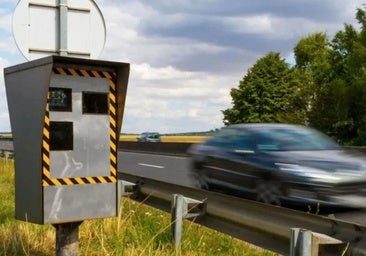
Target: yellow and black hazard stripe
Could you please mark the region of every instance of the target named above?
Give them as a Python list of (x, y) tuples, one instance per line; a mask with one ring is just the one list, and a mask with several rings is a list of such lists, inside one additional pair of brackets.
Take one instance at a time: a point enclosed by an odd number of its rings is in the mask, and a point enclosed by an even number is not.
[(117, 183), (117, 142), (118, 138), (117, 133), (117, 108), (116, 73), (114, 72), (67, 68), (57, 67), (53, 69), (52, 75), (53, 74), (69, 76), (74, 76), (98, 78), (106, 78), (109, 82), (109, 92), (110, 138), (110, 176), (86, 177), (60, 178), (52, 178), (50, 171), (50, 129), (49, 110), (49, 106), (47, 102), (45, 113), (43, 133), (42, 151), (43, 187), (52, 186), (74, 185), (78, 184), (82, 185), (87, 184), (92, 184)]

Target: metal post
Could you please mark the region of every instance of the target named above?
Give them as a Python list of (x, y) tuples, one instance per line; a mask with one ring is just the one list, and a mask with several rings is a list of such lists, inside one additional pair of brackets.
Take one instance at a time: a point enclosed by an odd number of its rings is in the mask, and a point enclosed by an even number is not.
[(183, 217), (183, 210), (184, 198), (183, 196), (178, 194), (174, 194), (173, 196), (172, 213), (171, 211), (172, 216), (171, 220), (172, 224), (171, 230), (174, 244), (175, 246), (176, 251), (180, 248), (181, 244), (182, 233)]
[(9, 164), (8, 163), (8, 156), (9, 156), (8, 152), (5, 151), (4, 153), (5, 161), (5, 165)]
[(10, 159), (11, 152), (7, 151), (5, 151), (5, 164), (8, 164), (8, 160)]
[(62, 56), (68, 56), (68, 47), (67, 43), (68, 39), (67, 37), (68, 31), (67, 25), (68, 21), (67, 22), (68, 4), (68, 0), (59, 0), (59, 20), (60, 24), (59, 31), (59, 55)]
[(71, 223), (53, 224), (56, 229), (56, 256), (78, 256), (79, 246), (79, 237), (78, 230), (79, 232), (79, 227), (82, 222), (75, 222)]
[(135, 193), (136, 185), (136, 183), (134, 183), (122, 180), (118, 180), (118, 198), (131, 196), (132, 195)]
[(290, 252), (290, 256), (312, 256), (312, 233), (311, 231), (299, 228), (292, 228), (291, 231)]
[(120, 212), (121, 206), (121, 197), (133, 197), (135, 194), (137, 185), (134, 183), (122, 180), (118, 180), (118, 184), (117, 201), (117, 206), (118, 212)]
[(171, 210), (171, 231), (176, 250), (180, 249), (181, 245), (182, 234), (183, 224), (183, 219), (188, 219), (195, 218), (201, 216), (205, 214), (205, 206), (204, 202), (186, 197), (182, 195), (178, 194), (173, 194), (173, 198)]

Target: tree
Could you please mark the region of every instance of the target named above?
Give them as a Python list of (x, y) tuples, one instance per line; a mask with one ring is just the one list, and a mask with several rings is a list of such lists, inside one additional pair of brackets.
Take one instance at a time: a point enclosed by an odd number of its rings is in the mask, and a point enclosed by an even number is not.
[(337, 32), (331, 43), (332, 51), (330, 56), (331, 64), (333, 68), (334, 78), (332, 82), (333, 99), (336, 104), (339, 113), (333, 121), (331, 131), (338, 140), (344, 144), (361, 145), (366, 145), (366, 14), (364, 10), (358, 9), (356, 13), (356, 18), (361, 28), (359, 32), (351, 25), (346, 24), (343, 30)]
[(338, 31), (330, 42), (325, 33), (314, 33), (300, 39), (294, 48), (296, 64), (292, 69), (280, 57), (279, 53), (272, 52), (259, 59), (241, 80), (238, 87), (231, 89), (232, 107), (223, 111), (225, 125), (249, 122), (281, 122), (305, 124), (312, 126), (334, 137), (341, 143), (351, 145), (366, 145), (366, 11), (362, 9), (357, 9), (356, 18), (361, 27), (359, 32), (351, 25), (345, 23), (344, 30)]
[(294, 52), (295, 56), (296, 64), (297, 67), (305, 70), (315, 70), (317, 66), (322, 65), (327, 65), (327, 61), (329, 45), (326, 33), (315, 33), (305, 37), (301, 38), (297, 44), (294, 48)]
[(280, 54), (275, 52), (271, 52), (258, 60), (253, 67), (249, 69), (247, 73), (239, 83), (238, 88), (231, 88), (231, 94), (233, 107), (223, 111), (224, 117), (224, 122), (226, 125), (240, 123), (267, 122), (279, 122), (281, 114), (286, 113), (291, 107), (289, 104), (296, 90), (292, 71), (289, 66), (284, 60), (280, 58)]
[(308, 116), (311, 109), (311, 104), (314, 93), (312, 87), (313, 89), (313, 82), (309, 73), (298, 68), (294, 67), (291, 70), (291, 80), (292, 95), (288, 98), (288, 102), (286, 110), (277, 114), (277, 121), (283, 123), (301, 124), (306, 125), (308, 124)]
[(332, 68), (329, 59), (331, 49), (326, 33), (314, 33), (300, 39), (294, 48), (296, 64), (295, 68), (307, 78), (306, 83), (300, 88), (303, 100), (307, 102), (306, 109), (306, 119), (308, 124), (324, 131), (330, 130), (333, 119), (334, 109), (328, 107), (334, 105), (331, 88), (332, 74)]
[(309, 103), (311, 107), (308, 113), (309, 124), (314, 127), (319, 129), (335, 138), (340, 142), (344, 144), (351, 144), (366, 145), (366, 30), (366, 14), (364, 10), (358, 9), (356, 14), (356, 18), (361, 27), (361, 31), (358, 32), (352, 25), (345, 24), (344, 30), (337, 32), (331, 42), (328, 42), (325, 34), (321, 33), (317, 33), (301, 39), (294, 49), (298, 68), (308, 73), (311, 78), (313, 95)]

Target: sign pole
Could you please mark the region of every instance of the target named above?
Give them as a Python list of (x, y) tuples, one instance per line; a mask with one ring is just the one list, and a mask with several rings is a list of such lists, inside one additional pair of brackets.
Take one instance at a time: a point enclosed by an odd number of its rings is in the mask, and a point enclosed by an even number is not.
[(79, 222), (76, 222), (57, 224), (52, 225), (55, 227), (56, 231), (56, 256), (78, 256), (79, 246), (79, 227), (82, 222), (83, 221)]
[[(83, 222), (75, 222), (73, 223), (69, 223), (55, 224), (56, 232), (56, 256), (77, 256), (79, 249), (79, 225)], [(68, 4), (68, 0), (59, 0), (59, 56), (68, 56), (67, 33), (67, 20)]]
[(60, 8), (59, 14), (59, 20), (60, 24), (59, 31), (59, 55), (62, 56), (68, 56), (67, 33), (68, 33), (67, 28), (67, 19), (68, 5), (68, 1), (66, 0), (59, 0), (59, 10)]

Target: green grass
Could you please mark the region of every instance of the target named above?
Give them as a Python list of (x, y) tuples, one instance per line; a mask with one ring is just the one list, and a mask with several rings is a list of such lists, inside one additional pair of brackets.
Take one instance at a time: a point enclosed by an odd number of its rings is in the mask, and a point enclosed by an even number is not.
[[(182, 244), (181, 250), (176, 251), (171, 241), (170, 228), (170, 215), (161, 211), (133, 201), (125, 197), (121, 202), (121, 213), (119, 217), (92, 220), (84, 221), (79, 229), (80, 244), (79, 249), (79, 255), (95, 255), (150, 256), (172, 255), (179, 256), (209, 256), (222, 255), (245, 256), (272, 256), (277, 254), (263, 250), (229, 236), (193, 223), (188, 221), (184, 221)], [(6, 162), (0, 157), (0, 256), (36, 255), (41, 256), (55, 255), (55, 229), (50, 225), (40, 225), (23, 222), (14, 219), (14, 176), (13, 161)]]

